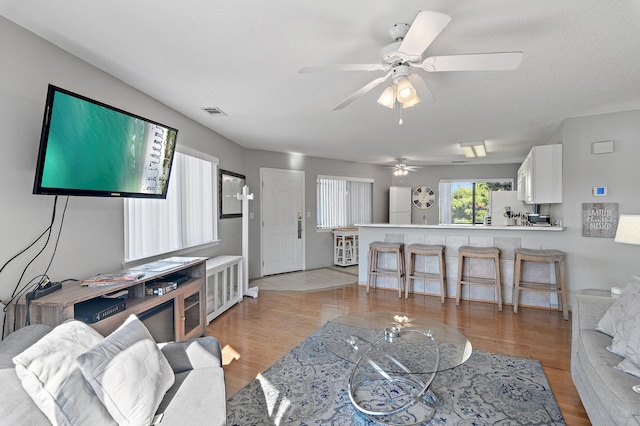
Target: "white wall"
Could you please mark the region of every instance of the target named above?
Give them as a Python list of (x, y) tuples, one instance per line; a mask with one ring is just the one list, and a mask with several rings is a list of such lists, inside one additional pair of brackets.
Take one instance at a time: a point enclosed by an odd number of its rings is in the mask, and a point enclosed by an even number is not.
[[(0, 55), (3, 59), (0, 68), (0, 148), (0, 191), (3, 199), (0, 209), (0, 266), (23, 249), (45, 230), (50, 221), (54, 196), (31, 195), (47, 87), (51, 83), (70, 90), (169, 125), (179, 129), (178, 144), (218, 157), (221, 167), (244, 173), (244, 152), (242, 148), (127, 85), (0, 17)], [(71, 278), (81, 279), (93, 274), (120, 269), (124, 257), (123, 216), (123, 200), (88, 197), (70, 197), (57, 252), (48, 274), (55, 281)], [(210, 256), (218, 254), (241, 254), (240, 220), (227, 220), (219, 231), (222, 241), (219, 246), (198, 254)], [(35, 247), (18, 258), (0, 274), (0, 300), (8, 300), (23, 269), (37, 252)], [(49, 248), (25, 273), (26, 282), (44, 271), (52, 254), (53, 240)], [(64, 204), (66, 197), (60, 197), (59, 205)]]
[[(567, 230), (562, 235), (565, 247), (570, 253), (569, 262), (571, 285), (572, 289), (589, 288), (606, 288), (624, 285), (632, 274), (640, 275), (640, 246), (615, 243), (612, 238), (590, 238), (582, 236), (582, 203), (619, 203), (619, 214), (640, 214), (640, 168), (638, 164), (640, 157), (640, 110), (568, 119), (548, 143), (563, 142), (563, 202), (561, 212)], [(614, 153), (597, 155), (591, 154), (591, 142), (614, 140)], [(594, 186), (608, 186), (608, 197), (592, 197), (591, 192)]]

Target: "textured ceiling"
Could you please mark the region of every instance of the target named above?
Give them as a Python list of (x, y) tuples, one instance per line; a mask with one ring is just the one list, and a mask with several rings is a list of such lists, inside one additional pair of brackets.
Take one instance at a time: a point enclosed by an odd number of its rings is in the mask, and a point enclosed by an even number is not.
[[(564, 118), (640, 108), (640, 1), (566, 0), (511, 1), (328, 0), (309, 2), (288, 0), (250, 1), (228, 0), (112, 0), (88, 4), (85, 0), (0, 0), (0, 14), (244, 147), (388, 165), (397, 157), (405, 157), (410, 164), (447, 164), (464, 159), (458, 144), (485, 139), (488, 157), (472, 160), (471, 164), (520, 162), (531, 146), (545, 142)], [(517, 71), (421, 73), (436, 100), (431, 103), (424, 102), (403, 111), (404, 125), (398, 125), (401, 109), (390, 110), (375, 103), (385, 86), (379, 86), (339, 112), (330, 109), (382, 73), (377, 72), (297, 73), (302, 66), (379, 62), (378, 51), (392, 41), (387, 32), (394, 23), (411, 23), (420, 9), (448, 13), (453, 19), (426, 51), (427, 56), (508, 51), (524, 51), (524, 59)], [(206, 107), (218, 107), (228, 115), (212, 117), (202, 110)]]

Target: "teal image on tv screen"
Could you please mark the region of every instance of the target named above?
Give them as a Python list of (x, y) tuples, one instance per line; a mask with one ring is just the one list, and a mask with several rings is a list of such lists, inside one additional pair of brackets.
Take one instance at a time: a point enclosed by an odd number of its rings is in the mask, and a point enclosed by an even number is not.
[(166, 194), (173, 152), (177, 134), (175, 130), (68, 94), (57, 90), (54, 95), (41, 183), (42, 188), (63, 188), (82, 191), (103, 191), (113, 193)]

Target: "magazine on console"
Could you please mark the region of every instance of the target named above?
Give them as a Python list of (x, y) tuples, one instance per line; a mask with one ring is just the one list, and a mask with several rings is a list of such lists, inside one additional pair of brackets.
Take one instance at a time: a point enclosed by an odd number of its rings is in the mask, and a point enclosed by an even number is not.
[(100, 274), (95, 275), (89, 278), (82, 280), (80, 284), (84, 286), (94, 287), (108, 285), (114, 285), (133, 282), (144, 277), (145, 274), (138, 271), (120, 271), (120, 272)]

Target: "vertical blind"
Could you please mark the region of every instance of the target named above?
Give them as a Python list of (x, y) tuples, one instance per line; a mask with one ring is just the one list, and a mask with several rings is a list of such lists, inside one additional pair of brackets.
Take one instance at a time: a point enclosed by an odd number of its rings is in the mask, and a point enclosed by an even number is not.
[(318, 176), (317, 181), (317, 229), (328, 229), (351, 226), (355, 224), (364, 224), (372, 222), (373, 199), (373, 180), (367, 179), (327, 176)]
[(125, 200), (125, 261), (140, 259), (213, 242), (216, 237), (216, 174), (217, 158), (201, 158), (176, 151), (174, 161), (166, 200), (129, 198)]

